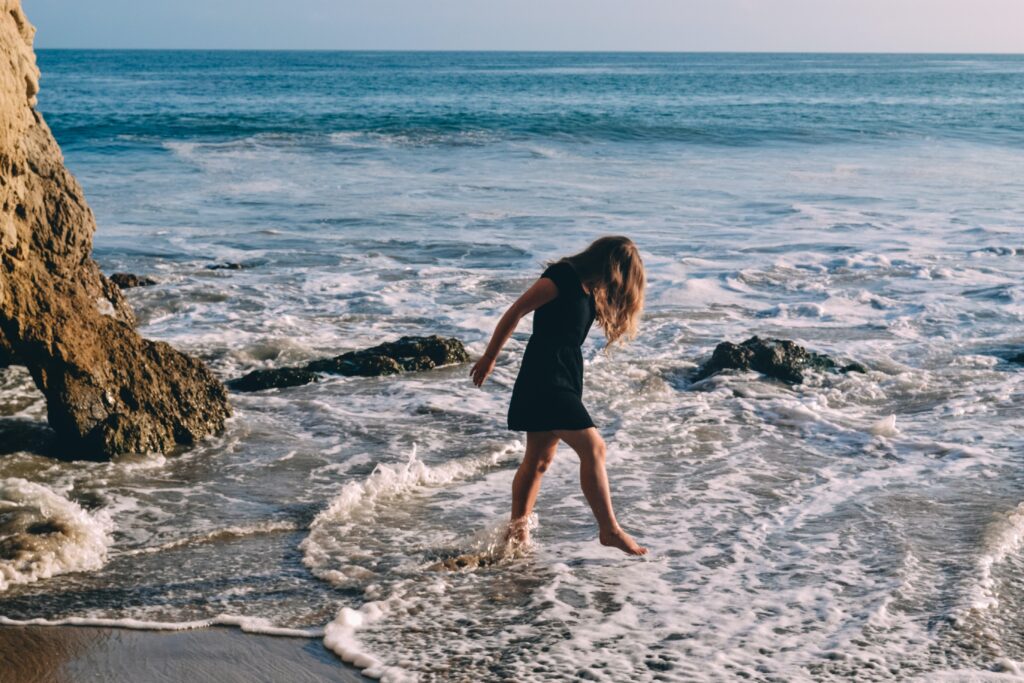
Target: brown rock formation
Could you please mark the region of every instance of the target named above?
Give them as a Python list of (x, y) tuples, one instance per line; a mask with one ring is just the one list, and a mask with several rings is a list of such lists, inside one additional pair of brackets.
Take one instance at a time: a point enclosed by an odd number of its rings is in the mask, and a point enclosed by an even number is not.
[(78, 183), (63, 164), (61, 151), (35, 106), (39, 75), (32, 47), (34, 29), (23, 14), (19, 0), (0, 0), (0, 364), (25, 364), (47, 399), (49, 423), (76, 456), (112, 455), (117, 453), (164, 451), (178, 444), (187, 444), (222, 427), (229, 412), (225, 390), (200, 361), (176, 351), (167, 344), (141, 339), (133, 329), (133, 316), (120, 290), (104, 277), (90, 256), (95, 222)]

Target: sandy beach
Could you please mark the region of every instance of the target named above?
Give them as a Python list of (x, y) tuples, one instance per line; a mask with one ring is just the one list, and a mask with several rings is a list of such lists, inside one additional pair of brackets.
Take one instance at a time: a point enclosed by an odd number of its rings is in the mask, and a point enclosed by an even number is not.
[(192, 681), (217, 681), (221, 683), (246, 683), (287, 681), (295, 683), (370, 681), (326, 650), (320, 640), (255, 635), (228, 628), (214, 628), (176, 632), (160, 632), (88, 627), (0, 627), (0, 683), (75, 683), (90, 681), (146, 683)]

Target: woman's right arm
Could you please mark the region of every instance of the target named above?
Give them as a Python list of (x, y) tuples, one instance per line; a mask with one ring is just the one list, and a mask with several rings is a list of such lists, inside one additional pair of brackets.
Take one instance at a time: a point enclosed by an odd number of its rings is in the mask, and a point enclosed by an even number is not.
[(498, 322), (483, 356), (475, 363), (471, 370), (471, 376), (476, 386), (481, 386), (494, 367), (497, 356), (524, 316), (557, 297), (558, 289), (554, 282), (547, 278), (540, 278), (510, 306)]

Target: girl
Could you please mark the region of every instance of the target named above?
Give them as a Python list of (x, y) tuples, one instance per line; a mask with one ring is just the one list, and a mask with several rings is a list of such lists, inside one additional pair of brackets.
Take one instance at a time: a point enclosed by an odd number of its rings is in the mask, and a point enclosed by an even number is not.
[(605, 445), (581, 401), (583, 376), (581, 346), (595, 320), (605, 333), (609, 346), (617, 341), (634, 337), (642, 308), (646, 274), (635, 244), (627, 237), (611, 236), (597, 239), (586, 250), (551, 264), (538, 279), (502, 316), (483, 355), (470, 371), (474, 384), (480, 387), (494, 367), (497, 356), (523, 316), (535, 310), (533, 328), (514, 387), (508, 414), (508, 429), (527, 432), (526, 453), (513, 481), (510, 531), (522, 542), (528, 540), (527, 523), (537, 496), (543, 475), (553, 460), (559, 440), (566, 442), (580, 457), (580, 484), (599, 526), (601, 543), (638, 556), (648, 552), (620, 527), (614, 514), (605, 467)]

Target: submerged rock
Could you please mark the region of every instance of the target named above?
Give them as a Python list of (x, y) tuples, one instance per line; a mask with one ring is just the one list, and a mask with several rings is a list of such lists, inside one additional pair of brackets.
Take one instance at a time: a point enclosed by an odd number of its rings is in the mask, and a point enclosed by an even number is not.
[(710, 360), (703, 365), (694, 377), (694, 381), (699, 381), (725, 369), (753, 370), (788, 383), (801, 383), (804, 378), (804, 372), (810, 370), (848, 372), (867, 372), (866, 368), (857, 362), (841, 366), (828, 356), (812, 352), (789, 340), (771, 339), (764, 339), (754, 336), (738, 345), (730, 342), (720, 343), (715, 349)]
[(249, 373), (243, 377), (228, 381), (228, 388), (242, 392), (252, 392), (275, 388), (282, 388), (302, 385), (318, 381), (318, 374), (303, 368), (291, 367), (286, 367), (277, 369), (257, 370)]
[(90, 253), (96, 224), (78, 183), (64, 166), (61, 151), (41, 115), (35, 109), (39, 74), (32, 49), (34, 30), (22, 12), (19, 0), (0, 0), (0, 54), (5, 55), (0, 73), (0, 229), (0, 362), (24, 364), (46, 398), (49, 423), (73, 456), (98, 456), (129, 452), (165, 451), (179, 444), (188, 444), (222, 427), (229, 410), (225, 389), (201, 362), (162, 343), (145, 340), (133, 330), (134, 317), (120, 289), (101, 274)]
[(122, 290), (132, 288), (153, 286), (158, 284), (155, 279), (145, 276), (140, 276), (130, 273), (117, 272), (111, 275), (109, 279)]
[(438, 366), (469, 361), (469, 356), (461, 342), (454, 338), (444, 338), (434, 335), (424, 337), (408, 336), (367, 349), (347, 353), (331, 358), (311, 362), (306, 367), (312, 371), (351, 376), (376, 376), (394, 374), (404, 371), (417, 371), (431, 369)]
[(299, 385), (316, 381), (317, 373), (335, 374), (347, 376), (380, 376), (396, 374), (407, 371), (421, 371), (445, 365), (469, 361), (469, 356), (460, 340), (435, 335), (423, 337), (409, 336), (366, 349), (346, 353), (335, 357), (313, 361), (302, 367), (289, 367), (267, 370), (257, 370), (228, 383), (232, 389), (244, 392)]

